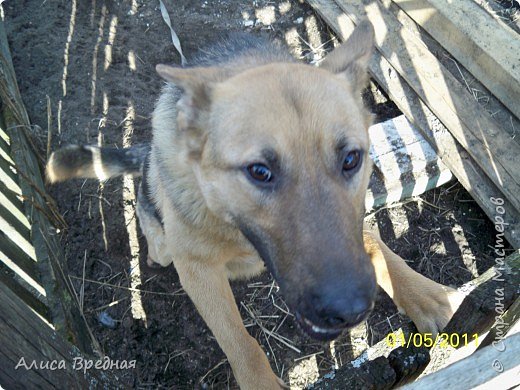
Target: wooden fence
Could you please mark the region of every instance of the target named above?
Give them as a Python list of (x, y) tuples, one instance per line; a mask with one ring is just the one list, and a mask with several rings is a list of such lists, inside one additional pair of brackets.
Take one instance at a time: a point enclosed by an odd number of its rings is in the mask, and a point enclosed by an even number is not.
[[(84, 372), (73, 367), (74, 358), (91, 359), (102, 358), (99, 345), (91, 333), (79, 306), (68, 275), (67, 268), (56, 230), (64, 228), (64, 221), (57, 211), (51, 198), (47, 195), (42, 176), (42, 160), (39, 156), (34, 145), (34, 135), (18, 89), (3, 22), (0, 21), (0, 97), (1, 103), (0, 124), (0, 386), (10, 389), (25, 388), (55, 388), (59, 385), (69, 388), (93, 388), (97, 386), (119, 387), (118, 382), (110, 371), (91, 370)], [(24, 369), (34, 361), (38, 364), (55, 362), (64, 366), (54, 370)], [(15, 369), (23, 357), (25, 365)]]

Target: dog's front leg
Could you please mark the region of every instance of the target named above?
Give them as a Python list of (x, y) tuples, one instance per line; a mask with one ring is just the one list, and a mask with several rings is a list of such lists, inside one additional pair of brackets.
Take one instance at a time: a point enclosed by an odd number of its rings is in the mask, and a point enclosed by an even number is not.
[(411, 318), (420, 332), (436, 334), (442, 330), (451, 318), (463, 299), (463, 295), (455, 290), (437, 283), (412, 270), (402, 258), (389, 249), (382, 241), (378, 234), (364, 229), (364, 237), (365, 249), (371, 258), (376, 274), (377, 282), (393, 300), (399, 310)]
[(218, 343), (226, 355), (241, 389), (280, 389), (283, 382), (273, 373), (266, 356), (255, 339), (249, 335), (244, 326), (223, 266), (219, 265), (209, 265), (195, 260), (185, 259), (181, 261), (174, 261), (182, 286), (194, 303), (197, 309), (216, 338)]

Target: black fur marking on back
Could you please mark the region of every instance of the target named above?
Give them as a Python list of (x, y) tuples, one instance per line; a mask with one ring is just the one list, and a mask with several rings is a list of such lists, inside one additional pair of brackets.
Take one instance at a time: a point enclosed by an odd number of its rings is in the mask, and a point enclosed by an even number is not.
[(200, 49), (193, 59), (189, 61), (188, 67), (225, 65), (238, 66), (250, 65), (255, 66), (276, 62), (295, 62), (294, 58), (290, 55), (286, 46), (278, 40), (274, 40), (266, 36), (257, 36), (249, 33), (241, 32), (231, 32), (226, 35), (216, 42)]

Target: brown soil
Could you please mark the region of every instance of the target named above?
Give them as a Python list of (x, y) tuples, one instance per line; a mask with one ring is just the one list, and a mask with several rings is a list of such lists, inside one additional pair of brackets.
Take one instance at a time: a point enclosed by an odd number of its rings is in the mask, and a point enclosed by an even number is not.
[[(47, 129), (47, 95), (52, 107), (53, 150), (61, 145), (85, 143), (123, 146), (123, 131), (133, 125), (132, 144), (150, 140), (150, 115), (163, 83), (153, 70), (157, 63), (180, 63), (180, 59), (171, 42), (169, 32), (161, 17), (157, 2), (133, 1), (26, 0), (5, 2), (6, 25), (21, 92), (33, 123)], [(115, 359), (137, 360), (137, 367), (122, 374), (136, 388), (235, 388), (236, 384), (224, 355), (187, 296), (182, 293), (176, 271), (171, 267), (158, 271), (146, 267), (146, 243), (140, 236), (141, 279), (142, 301), (147, 321), (134, 319), (131, 311), (130, 280), (137, 270), (130, 268), (131, 250), (123, 209), (134, 201), (123, 199), (123, 179), (109, 180), (102, 188), (97, 182), (76, 180), (49, 188), (69, 226), (61, 235), (70, 275), (78, 292), (84, 283), (84, 312), (105, 353)], [(409, 261), (413, 268), (435, 280), (448, 285), (459, 286), (492, 265), (495, 234), (492, 224), (460, 185), (452, 183), (405, 204), (380, 210), (369, 221), (378, 225), (390, 247)], [(372, 345), (401, 324), (402, 318), (389, 298), (382, 292), (375, 310), (367, 322), (335, 342), (335, 357), (328, 346), (309, 340), (299, 332), (292, 317), (284, 312), (283, 302), (267, 274), (252, 281), (232, 284), (248, 330), (262, 343), (276, 372), (295, 387), (310, 382), (315, 374), (310, 363), (302, 364), (302, 357), (315, 353), (320, 375), (358, 355), (367, 344)], [(266, 32), (291, 44), (294, 54), (308, 61), (318, 60), (331, 45), (332, 35), (307, 4), (296, 1), (253, 1), (223, 0), (211, 1), (165, 0), (188, 61), (198, 48), (231, 30), (246, 30), (254, 34)], [(398, 115), (398, 110), (374, 87), (365, 96), (379, 120)], [(258, 323), (286, 339), (299, 353), (262, 331)], [(114, 329), (98, 321), (101, 312), (116, 320)], [(245, 20), (266, 22), (246, 27)], [(133, 108), (136, 117), (128, 116)]]

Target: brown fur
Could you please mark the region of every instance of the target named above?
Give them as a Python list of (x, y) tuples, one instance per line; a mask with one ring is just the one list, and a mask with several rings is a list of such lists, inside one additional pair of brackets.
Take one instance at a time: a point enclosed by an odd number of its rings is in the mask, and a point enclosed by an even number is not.
[[(371, 167), (367, 152), (363, 155), (362, 169), (346, 181), (333, 170), (338, 144), (345, 141), (349, 148), (368, 151), (369, 143), (367, 131), (369, 119), (359, 97), (364, 82), (373, 39), (372, 27), (364, 23), (347, 43), (328, 56), (320, 70), (299, 64), (276, 63), (247, 69), (205, 69), (199, 79), (195, 70), (159, 67), (161, 76), (183, 89), (184, 93), (176, 105), (178, 112), (173, 152), (171, 147), (161, 153), (167, 133), (156, 132), (153, 148), (157, 153), (157, 170), (152, 156), (151, 175), (159, 205), (163, 209), (168, 248), (183, 285), (225, 352), (241, 387), (249, 389), (274, 389), (279, 381), (272, 372), (264, 354), (242, 325), (226, 276), (250, 276), (260, 269), (259, 253), (277, 279), (290, 306), (296, 308), (307, 292), (343, 278), (344, 284), (353, 283), (345, 275), (355, 275), (369, 286), (375, 268), (378, 283), (386, 290), (402, 310), (408, 313), (423, 331), (437, 332), (446, 324), (458, 302), (452, 292), (414, 272), (382, 243), (377, 235), (363, 231), (364, 199)], [(275, 172), (284, 179), (266, 193), (251, 184), (239, 168), (257, 161), (286, 169)], [(173, 102), (160, 102), (154, 117), (154, 128), (166, 127), (163, 107), (171, 109)], [(160, 178), (159, 170), (175, 171), (175, 180), (165, 184)], [(176, 198), (176, 207), (168, 207), (168, 199)], [(170, 111), (168, 119), (176, 120)]]
[[(320, 68), (294, 63), (263, 63), (261, 58), (223, 67), (181, 69), (160, 65), (157, 72), (179, 89), (168, 87), (159, 100), (153, 118), (154, 136), (147, 179), (152, 190), (151, 197), (162, 216), (163, 228), (146, 217), (139, 219), (152, 251), (152, 260), (163, 265), (173, 262), (183, 286), (226, 354), (240, 387), (244, 389), (275, 389), (281, 386), (261, 348), (245, 330), (227, 278), (248, 277), (260, 272), (265, 262), (279, 284), (288, 304), (304, 324), (318, 324), (318, 335), (322, 328), (336, 330), (332, 324), (339, 319), (322, 313), (339, 303), (347, 308), (354, 300), (367, 308), (341, 318), (346, 326), (364, 318), (374, 301), (376, 281), (392, 298), (399, 308), (412, 318), (420, 330), (436, 333), (447, 323), (461, 299), (457, 294), (411, 270), (402, 259), (387, 248), (376, 234), (363, 228), (365, 195), (372, 166), (368, 156), (369, 142), (367, 130), (371, 120), (360, 99), (374, 38), (371, 26), (362, 22), (348, 41), (328, 56)], [(246, 166), (261, 162), (272, 169), (274, 180), (267, 185), (255, 183), (248, 178)], [(360, 167), (352, 172), (341, 173), (345, 152), (353, 150), (361, 151)]]

